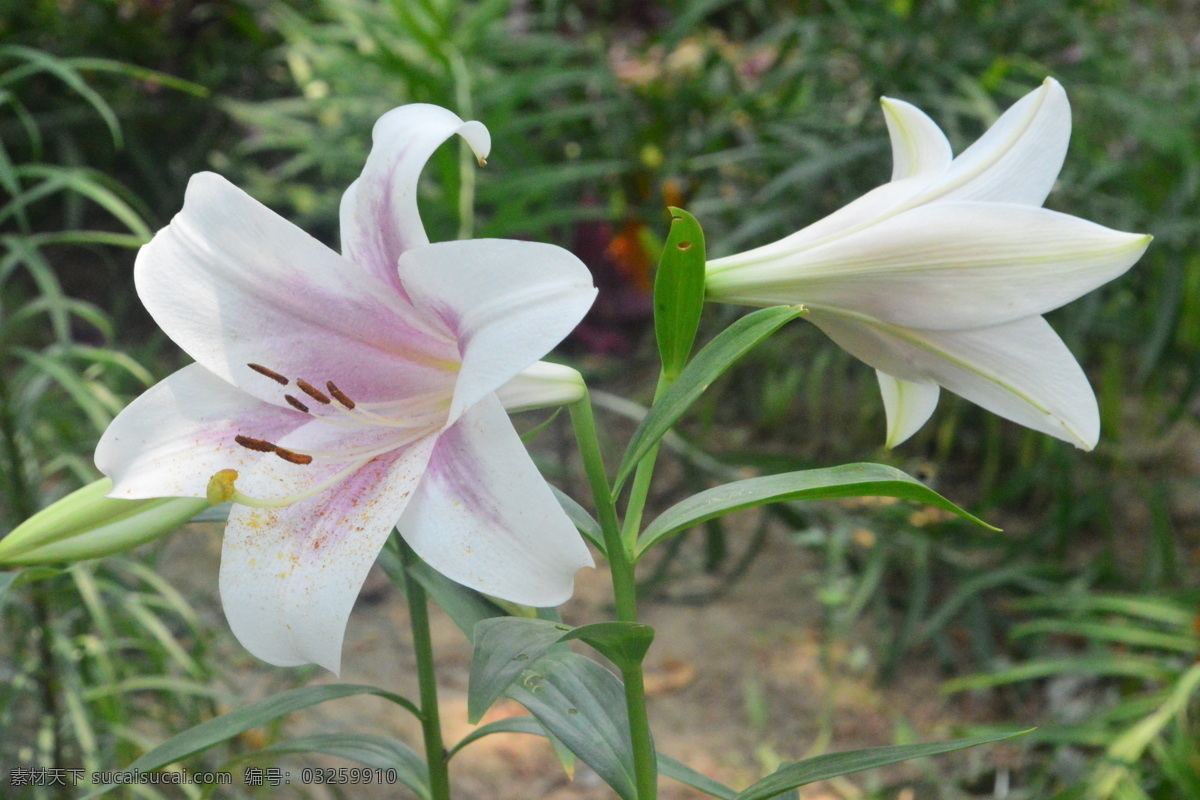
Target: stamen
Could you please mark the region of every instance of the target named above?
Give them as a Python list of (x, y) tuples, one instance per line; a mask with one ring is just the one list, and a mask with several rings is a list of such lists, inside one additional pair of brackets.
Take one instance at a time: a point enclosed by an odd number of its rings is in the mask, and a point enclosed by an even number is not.
[(331, 381), (327, 381), (327, 389), (332, 396), (347, 409), (352, 410), (356, 407), (356, 403), (346, 395)]
[(269, 442), (241, 435), (235, 435), (235, 442), (248, 449), (259, 452), (275, 452), (276, 446)]
[(285, 394), (284, 398), (291, 406), (300, 411), (305, 413), (309, 413), (309, 408), (296, 398), (289, 394)]
[(312, 463), (313, 459), (312, 455), (300, 454), (274, 445), (272, 448), (275, 454), (284, 460), (294, 464), (303, 465), (307, 465)]
[(351, 463), (342, 469), (295, 495), (279, 498), (258, 498), (243, 494), (233, 486), (238, 474), (233, 470), (223, 470), (215, 474), (210, 480), (210, 492), (215, 483), (222, 496), (226, 490), (232, 493), (231, 498), (234, 503), (255, 508), (275, 508), (284, 507), (313, 496), (335, 485), (365, 465), (370, 459), (362, 459)]
[(313, 399), (325, 405), (329, 405), (331, 401), (326, 395), (302, 379), (297, 379), (296, 383), (299, 388)]
[(247, 366), (251, 369), (273, 380), (282, 385), (285, 385), (289, 382), (287, 378), (274, 371), (267, 368), (261, 365), (248, 362)]

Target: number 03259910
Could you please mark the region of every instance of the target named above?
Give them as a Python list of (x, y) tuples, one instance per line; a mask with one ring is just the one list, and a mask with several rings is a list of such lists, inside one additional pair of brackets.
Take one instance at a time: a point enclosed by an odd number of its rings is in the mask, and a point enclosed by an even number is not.
[(357, 767), (355, 768), (304, 768), (301, 772), (301, 783), (308, 784), (338, 785), (353, 784), (397, 784), (399, 780), (397, 769), (391, 768), (375, 768)]

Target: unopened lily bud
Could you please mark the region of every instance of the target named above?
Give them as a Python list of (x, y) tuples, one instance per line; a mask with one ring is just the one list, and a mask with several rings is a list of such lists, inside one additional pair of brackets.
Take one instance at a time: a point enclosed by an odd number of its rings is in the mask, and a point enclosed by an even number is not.
[(167, 498), (136, 500), (121, 500), (104, 497), (112, 489), (112, 481), (105, 477), (64, 497), (31, 517), (0, 540), (0, 564), (23, 566), (54, 563), (67, 563), (103, 557), (126, 551), (171, 532), (208, 506), (207, 500), (192, 498)]
[(586, 385), (582, 376), (578, 371), (568, 366), (542, 361), (531, 365), (499, 388), (496, 393), (505, 409), (511, 413), (521, 411), (571, 404), (582, 399), (586, 390)]

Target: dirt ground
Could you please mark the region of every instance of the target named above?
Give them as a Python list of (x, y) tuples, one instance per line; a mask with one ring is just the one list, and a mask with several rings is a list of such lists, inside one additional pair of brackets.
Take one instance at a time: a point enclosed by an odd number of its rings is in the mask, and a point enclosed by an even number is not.
[[(647, 661), (649, 711), (658, 749), (727, 784), (740, 789), (785, 762), (824, 752), (897, 743), (896, 730), (903, 725), (924, 741), (952, 737), (963, 714), (938, 692), (939, 675), (915, 665), (890, 688), (872, 682), (869, 642), (843, 638), (824, 649), (814, 625), (820, 610), (814, 595), (811, 558), (801, 549), (776, 535), (754, 561), (750, 571), (723, 596), (703, 605), (663, 601), (643, 603), (643, 619), (658, 631)], [(451, 762), (455, 798), (499, 800), (598, 800), (615, 796), (586, 765), (579, 765), (573, 778), (566, 776), (548, 744), (539, 737), (503, 733), (473, 743)], [(374, 684), (415, 698), (416, 682), (405, 601), (382, 574), (372, 574), (348, 625), (341, 682)], [(344, 731), (395, 736), (421, 751), (419, 726), (396, 707), (376, 698), (349, 698), (310, 709), (291, 718), (286, 732), (295, 735)], [(466, 721), (466, 702), (471, 653), (468, 643), (449, 618), (435, 608), (432, 623), (446, 741), (452, 744), (473, 729)], [(217, 626), (223, 626), (215, 591), (220, 539), (213, 526), (176, 536), (166, 559), (168, 575)], [(232, 683), (242, 688), (246, 702), (297, 685), (297, 671), (271, 668), (250, 656), (225, 632), (216, 645)], [(575, 625), (612, 618), (607, 572), (602, 568), (580, 572), (575, 596), (562, 610), (564, 620)], [(806, 789), (804, 800), (846, 800), (872, 784), (869, 778), (857, 777)], [(307, 766), (346, 766), (345, 762), (293, 756), (280, 761), (298, 783), (300, 769)], [(1010, 761), (1013, 751), (995, 747), (991, 752), (958, 756), (980, 766)], [(663, 778), (662, 800), (682, 800), (706, 796)], [(515, 702), (504, 700), (483, 721), (526, 713)], [(356, 792), (353, 797), (408, 797), (407, 789)], [(307, 786), (301, 797), (334, 797), (322, 789)], [(328, 673), (313, 673), (310, 684), (335, 680)], [(250, 733), (246, 745), (261, 743), (261, 734)], [(889, 772), (890, 780), (907, 773)]]

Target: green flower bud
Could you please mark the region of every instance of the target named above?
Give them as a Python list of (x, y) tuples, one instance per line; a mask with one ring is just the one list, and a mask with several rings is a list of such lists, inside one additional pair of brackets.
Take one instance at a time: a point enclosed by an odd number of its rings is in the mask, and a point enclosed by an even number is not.
[(162, 498), (135, 500), (112, 499), (105, 496), (112, 489), (112, 481), (105, 477), (64, 497), (23, 522), (0, 541), (0, 565), (30, 565), (73, 562), (103, 557), (126, 551), (171, 532), (209, 506), (204, 498)]

